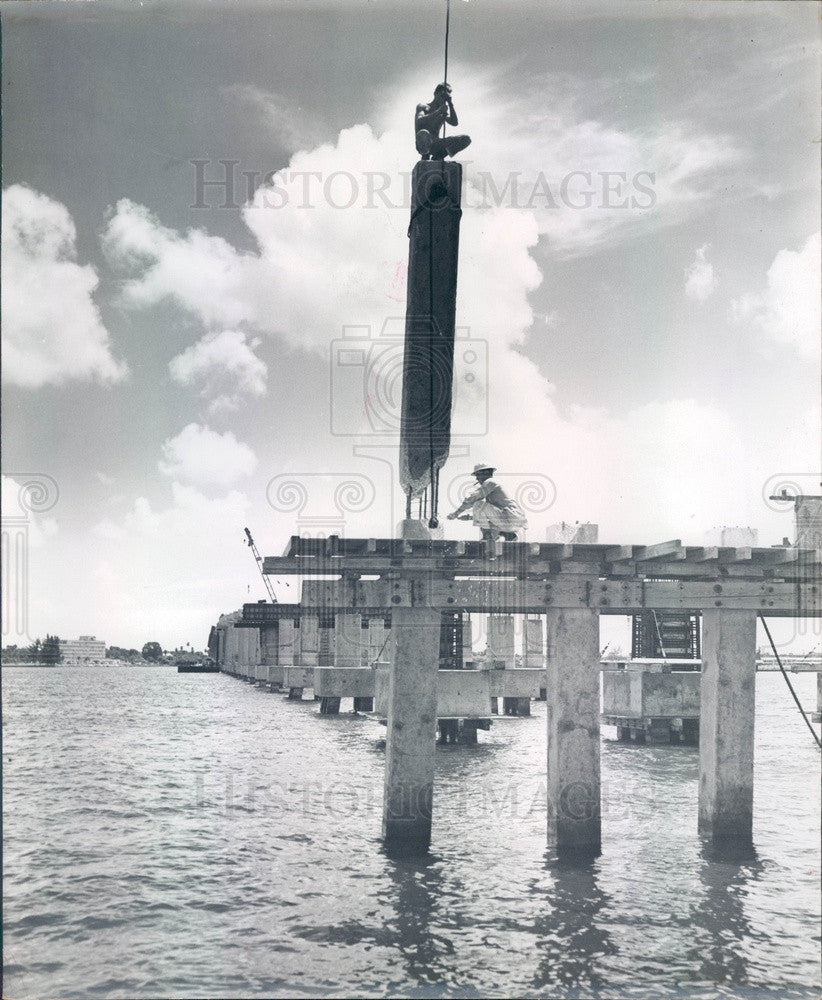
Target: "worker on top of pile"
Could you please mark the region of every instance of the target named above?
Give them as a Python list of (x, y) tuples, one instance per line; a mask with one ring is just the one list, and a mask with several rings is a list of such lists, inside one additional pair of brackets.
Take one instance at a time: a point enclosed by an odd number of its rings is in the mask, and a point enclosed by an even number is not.
[[(527, 520), (517, 502), (509, 497), (498, 483), (492, 478), (495, 468), (487, 465), (479, 464), (474, 467), (473, 474), (478, 483), (477, 488), (467, 495), (459, 507), (451, 513), (447, 515), (448, 519), (473, 520), (474, 525), (480, 528), (483, 539), (492, 545), (500, 534), (507, 541), (516, 541), (518, 530), (527, 528)], [(472, 507), (472, 515), (462, 517), (462, 512)]]
[(458, 126), (458, 118), (451, 99), (451, 86), (443, 82), (435, 88), (433, 101), (428, 104), (417, 104), (415, 118), (416, 148), (423, 160), (441, 160), (448, 156), (454, 156), (468, 146), (472, 140), (466, 135), (439, 137), (443, 124)]

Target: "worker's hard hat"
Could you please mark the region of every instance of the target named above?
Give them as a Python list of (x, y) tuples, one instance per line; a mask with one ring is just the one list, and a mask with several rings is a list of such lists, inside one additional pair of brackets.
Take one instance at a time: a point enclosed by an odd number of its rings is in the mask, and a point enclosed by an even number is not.
[(483, 464), (476, 464), (473, 469), (473, 474), (475, 475), (480, 472), (484, 471), (488, 471), (493, 473), (495, 471), (495, 467)]

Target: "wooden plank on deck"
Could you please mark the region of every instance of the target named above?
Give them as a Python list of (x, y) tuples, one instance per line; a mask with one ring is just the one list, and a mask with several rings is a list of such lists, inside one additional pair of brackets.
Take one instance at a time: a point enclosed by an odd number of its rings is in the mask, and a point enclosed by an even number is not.
[(645, 561), (658, 559), (664, 557), (671, 559), (685, 559), (685, 550), (682, 545), (681, 540), (677, 539), (648, 546), (640, 546), (634, 549), (633, 558), (637, 561)]
[(718, 558), (720, 563), (724, 564), (737, 563), (745, 561), (751, 561), (752, 553), (751, 547), (720, 547)]
[(605, 551), (604, 560), (607, 562), (621, 562), (633, 560), (633, 546), (627, 545), (609, 546)]

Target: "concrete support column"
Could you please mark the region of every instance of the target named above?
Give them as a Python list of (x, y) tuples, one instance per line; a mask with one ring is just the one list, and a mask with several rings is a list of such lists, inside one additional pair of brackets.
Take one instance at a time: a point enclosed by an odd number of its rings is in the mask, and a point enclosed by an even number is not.
[(388, 631), (385, 626), (385, 619), (381, 618), (370, 619), (368, 631), (368, 663), (363, 665), (370, 665), (379, 660), (384, 661), (388, 659)]
[(250, 661), (255, 665), (255, 671), (258, 681), (261, 679), (259, 670), (262, 660), (260, 633), (260, 628), (246, 629), (250, 634), (248, 640), (248, 653), (250, 657)]
[(672, 742), (671, 737), (671, 723), (669, 718), (650, 718), (647, 731), (647, 739), (649, 743), (656, 744), (669, 744)]
[(283, 666), (291, 666), (295, 665), (295, 658), (296, 648), (294, 623), (292, 619), (281, 619), (279, 623), (278, 636), (278, 656), (279, 664)]
[(251, 671), (248, 669), (251, 664), (248, 636), (248, 630), (243, 628), (235, 628), (239, 662), (243, 665), (245, 675), (251, 676)]
[[(522, 618), (523, 626), (523, 667), (528, 668), (544, 669), (545, 664), (542, 616), (536, 617), (526, 617)], [(514, 713), (521, 716), (530, 716), (530, 697), (521, 697), (513, 700), (515, 702)]]
[(471, 616), (467, 613), (463, 613), (462, 618), (462, 651), (463, 667), (465, 667), (474, 660), (473, 643), (473, 632)]
[(362, 667), (363, 650), (367, 648), (368, 632), (362, 628), (362, 614), (337, 613), (335, 621), (335, 648), (334, 665), (340, 667)]
[(260, 631), (261, 660), (264, 665), (277, 665), (279, 661), (278, 658), (278, 625), (274, 625), (263, 626)]
[(713, 608), (703, 610), (700, 740), (699, 826), (700, 833), (714, 840), (735, 840), (750, 843), (752, 832), (754, 729), (755, 703), (756, 612)]
[[(278, 658), (280, 667), (296, 666), (299, 649), (297, 636), (293, 620), (284, 618), (279, 620), (278, 641)], [(298, 700), (302, 698), (303, 688), (290, 688), (288, 698)]]
[(279, 622), (275, 622), (260, 628), (260, 654), (261, 662), (265, 668), (265, 676), (269, 690), (273, 691), (280, 688), (282, 683), (282, 669), (279, 665)]
[(548, 840), (562, 854), (597, 855), (601, 849), (600, 774), (599, 618), (597, 610), (586, 609), (558, 609), (548, 613), (547, 728), (547, 752)]
[(491, 614), (488, 621), (488, 647), (490, 660), (501, 660), (505, 662), (505, 669), (514, 669), (515, 662), (514, 616), (510, 614)]
[[(543, 636), (542, 619), (540, 616), (540, 647), (542, 650), (539, 666), (546, 668), (548, 665), (548, 656), (550, 655), (547, 641), (544, 646), (542, 642)], [(539, 701), (547, 701), (548, 697), (548, 688), (540, 685), (539, 696)], [(525, 639), (527, 645), (528, 639), (528, 626), (526, 625)], [(543, 680), (543, 684), (548, 684), (547, 680)], [(528, 655), (527, 646), (526, 644), (526, 656)], [(545, 631), (547, 632), (547, 622)], [(530, 664), (525, 665), (530, 666)]]
[(543, 625), (542, 616), (526, 618), (524, 624), (524, 667), (529, 668), (540, 669), (545, 667)]
[(241, 630), (244, 634), (244, 655), (248, 664), (257, 666), (261, 660), (260, 637), (260, 631), (256, 628), (245, 628)]
[(301, 615), (300, 620), (299, 638), (300, 642), (300, 666), (316, 666), (319, 661), (320, 638), (319, 631), (319, 620), (317, 616), (307, 615)]
[(334, 662), (334, 637), (335, 629), (333, 625), (327, 625), (327, 618), (319, 629), (319, 644), (318, 663), (322, 666), (331, 666)]
[[(492, 660), (504, 661), (506, 670), (515, 668), (516, 664), (515, 645), (515, 620), (513, 614), (498, 614), (489, 616), (488, 631), (488, 642), (489, 652)], [(521, 698), (503, 697), (503, 715), (516, 715), (522, 713)], [(521, 714), (527, 714), (528, 709)]]
[(226, 660), (230, 665), (230, 669), (241, 676), (245, 676), (245, 671), (242, 666), (239, 654), (238, 637), (239, 630), (232, 625), (226, 629)]
[(478, 725), (478, 720), (471, 720), (467, 719), (462, 721), (459, 736), (459, 742), (464, 745), (477, 745), (478, 741), (477, 735)]
[[(390, 630), (385, 627), (385, 618), (373, 618), (368, 621), (367, 640), (367, 654), (362, 665), (369, 666), (379, 661), (388, 661), (390, 654)], [(361, 696), (353, 698), (353, 707), (355, 712), (370, 712), (374, 710), (374, 698), (369, 696)], [(363, 631), (364, 637), (367, 632)]]
[(393, 648), (389, 678), (384, 805), (382, 835), (386, 846), (407, 854), (426, 853), (430, 844), (436, 735), (437, 686), (441, 617), (440, 610), (417, 607), (394, 607), (392, 611), (391, 644)]

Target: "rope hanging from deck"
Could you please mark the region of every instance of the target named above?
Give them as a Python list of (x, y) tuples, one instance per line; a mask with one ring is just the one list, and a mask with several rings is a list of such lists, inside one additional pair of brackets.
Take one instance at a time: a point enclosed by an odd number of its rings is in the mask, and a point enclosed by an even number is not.
[(813, 727), (788, 677), (778, 653), (766, 621), (763, 615), (759, 612), (759, 617), (762, 623), (778, 665), (793, 698), (818, 747), (822, 750), (822, 742)]

